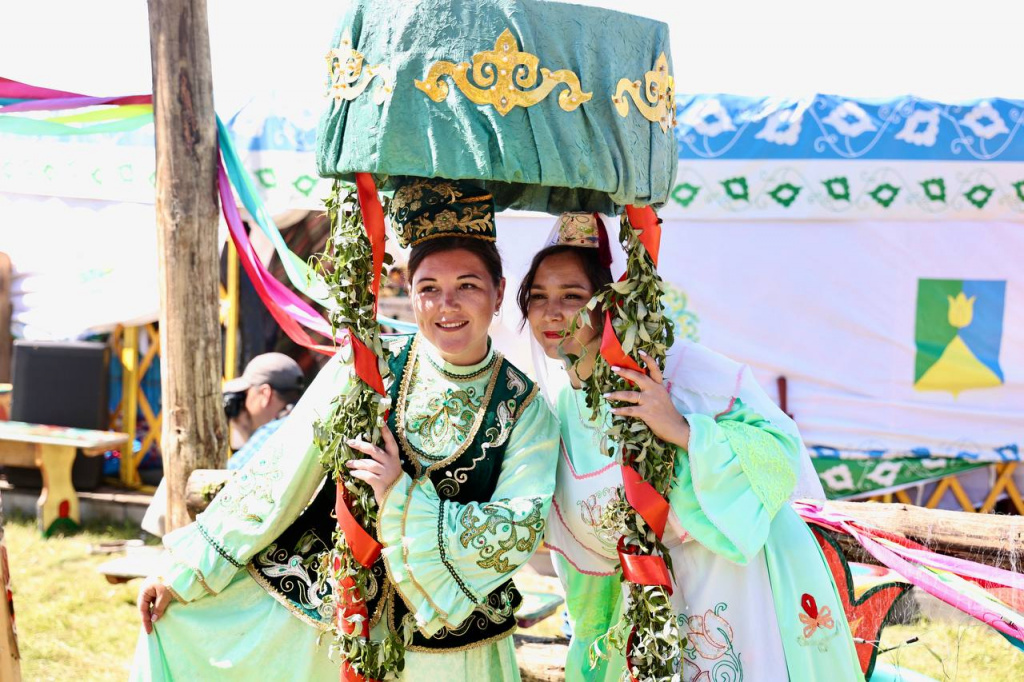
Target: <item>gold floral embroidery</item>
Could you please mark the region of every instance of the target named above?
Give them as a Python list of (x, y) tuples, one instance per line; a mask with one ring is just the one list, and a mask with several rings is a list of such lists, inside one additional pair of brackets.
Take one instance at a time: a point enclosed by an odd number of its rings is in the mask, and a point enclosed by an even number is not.
[[(396, 407), (396, 419), (397, 435), (403, 448), (408, 451), (416, 453), (432, 459), (409, 442), (406, 431), (407, 421), (406, 411), (409, 405), (410, 387), (419, 367), (419, 336), (415, 336), (406, 369), (403, 374)], [(416, 457), (412, 462), (415, 469), (415, 478), (419, 478), (425, 473), (430, 473), (455, 461), (469, 448), (482, 424), (486, 410), (476, 410), (474, 421), (466, 438), (450, 455), (431, 464), (425, 471)], [(480, 404), (488, 405), (501, 372), (493, 371)], [(500, 367), (503, 357), (497, 353), (496, 365)]]
[(477, 412), (481, 407), (480, 398), (475, 388), (469, 387), (459, 390), (448, 387), (439, 394), (435, 394), (428, 397), (425, 404), (418, 404), (413, 400), (408, 413), (409, 430), (420, 438), (421, 448), (429, 452), (435, 452), (452, 442), (460, 444), (466, 441)]
[(351, 28), (346, 28), (338, 47), (330, 50), (326, 56), (330, 85), (329, 95), (337, 101), (352, 101), (362, 94), (375, 77), (380, 79), (374, 93), (374, 103), (381, 106), (393, 93), (395, 77), (390, 67), (383, 64), (364, 66), (365, 56), (352, 47)]
[[(476, 562), (479, 567), (485, 569), (492, 568), (499, 573), (509, 573), (517, 568), (520, 560), (526, 557), (533, 551), (545, 527), (545, 518), (541, 512), (542, 498), (530, 498), (531, 508), (525, 513), (516, 510), (505, 501), (497, 501), (481, 505), (471, 504), (466, 506), (460, 522), (465, 530), (460, 536), (460, 543), (464, 548), (475, 547), (481, 558)], [(520, 557), (513, 554), (513, 562), (506, 555), (513, 552), (521, 553)]]
[(661, 53), (655, 62), (654, 70), (646, 72), (642, 96), (641, 93), (641, 82), (623, 78), (618, 82), (615, 95), (611, 98), (619, 115), (626, 118), (629, 111), (629, 97), (632, 99), (638, 111), (645, 119), (659, 124), (664, 133), (675, 127), (675, 110), (674, 80), (668, 69), (668, 63), (665, 54)]
[[(449, 93), (449, 87), (443, 76), (449, 76), (461, 92), (473, 103), (493, 105), (502, 117), (517, 106), (529, 107), (543, 100), (559, 83), (567, 86), (558, 96), (559, 106), (566, 111), (572, 111), (592, 98), (592, 93), (582, 91), (579, 78), (572, 70), (562, 69), (553, 72), (546, 68), (539, 68), (541, 84), (537, 85), (539, 58), (532, 54), (520, 51), (518, 42), (507, 28), (497, 39), (493, 50), (480, 52), (472, 56), (472, 66), (466, 62), (455, 64), (441, 59), (432, 65), (423, 81), (415, 81), (415, 86), (436, 102), (442, 102)], [(469, 72), (473, 80), (479, 87), (470, 82)], [(524, 90), (518, 88), (533, 88)]]
[(495, 231), (492, 212), (486, 205), (467, 205), (457, 211), (450, 209), (442, 211), (435, 216), (422, 215), (404, 226), (404, 238), (407, 243), (412, 243), (433, 237), (449, 237), (455, 232), (461, 236), (474, 237), (493, 241)]
[(391, 204), (390, 210), (399, 222), (404, 222), (404, 217), (410, 213), (415, 213), (422, 208), (425, 200), (428, 204), (435, 204), (443, 202), (447, 204), (453, 203), (463, 196), (461, 191), (455, 182), (439, 178), (417, 178), (402, 186), (394, 192)]

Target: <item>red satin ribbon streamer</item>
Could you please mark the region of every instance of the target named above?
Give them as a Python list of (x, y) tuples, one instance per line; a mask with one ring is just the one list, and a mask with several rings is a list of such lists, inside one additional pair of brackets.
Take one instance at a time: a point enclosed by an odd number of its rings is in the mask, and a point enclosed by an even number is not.
[(382, 547), (358, 522), (350, 512), (343, 485), (339, 480), (337, 490), (335, 510), (339, 526), (345, 535), (347, 544), (354, 557), (364, 568), (369, 569), (376, 561), (380, 554)]
[(664, 533), (668, 518), (670, 506), (663, 496), (659, 494), (651, 484), (642, 478), (636, 470), (628, 466), (622, 466), (622, 473), (625, 495), (630, 505), (637, 511), (660, 540)]
[(371, 247), (373, 267), (373, 275), (371, 286), (374, 298), (374, 314), (376, 315), (385, 248), (385, 234), (383, 209), (372, 176), (368, 173), (356, 173), (355, 178), (360, 209), (363, 215), (364, 225)]
[(633, 358), (626, 354), (614, 330), (610, 311), (606, 310), (600, 350), (601, 356), (613, 367), (623, 367), (643, 373), (644, 371)]
[[(368, 608), (365, 603), (358, 594), (358, 590), (353, 579), (347, 576), (339, 585), (339, 604), (336, 614), (338, 628), (347, 634), (352, 634), (357, 626), (347, 619), (354, 615), (362, 616), (359, 622), (361, 636), (368, 638), (370, 633)], [(340, 669), (340, 682), (380, 682), (372, 678), (369, 678), (355, 671), (347, 660), (343, 660)]]
[(660, 222), (654, 210), (649, 206), (638, 208), (628, 204), (625, 210), (632, 227), (639, 232), (638, 237), (648, 252), (655, 266), (658, 266), (660, 248), (661, 232)]
[(619, 538), (617, 550), (624, 576), (630, 582), (641, 585), (664, 587), (670, 595), (674, 592), (671, 577), (663, 558), (659, 556), (637, 554), (639, 549), (632, 545), (627, 545), (624, 536)]

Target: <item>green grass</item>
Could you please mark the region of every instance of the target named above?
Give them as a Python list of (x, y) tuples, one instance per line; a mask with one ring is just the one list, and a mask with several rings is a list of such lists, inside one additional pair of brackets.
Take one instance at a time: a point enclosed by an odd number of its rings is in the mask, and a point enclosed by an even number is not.
[[(43, 682), (75, 680), (103, 682), (126, 679), (139, 629), (134, 600), (140, 581), (111, 586), (95, 569), (110, 557), (87, 555), (88, 545), (110, 540), (136, 538), (139, 529), (127, 526), (92, 525), (79, 535), (42, 540), (33, 520), (15, 517), (6, 519), (5, 536), (14, 584), (15, 604), (24, 679)], [(920, 641), (883, 655), (882, 660), (908, 668), (945, 682), (1015, 682), (1024, 679), (1024, 654), (1016, 650), (991, 629), (971, 621), (964, 623), (922, 620), (911, 624), (886, 628), (882, 647), (893, 647), (915, 636)], [(527, 632), (536, 635), (558, 635), (562, 616), (555, 615)], [(526, 589), (542, 589), (543, 578), (523, 575)]]
[(35, 519), (8, 517), (4, 527), (14, 591), (14, 601), (23, 679), (41, 682), (79, 680), (92, 682), (123, 681), (127, 676), (139, 626), (134, 603), (139, 581), (112, 586), (95, 570), (111, 556), (88, 555), (88, 544), (117, 539), (130, 539), (138, 536), (139, 529), (125, 526), (95, 525), (74, 536), (42, 539), (36, 527)]
[(880, 660), (925, 674), (943, 682), (1018, 682), (1024, 679), (1024, 654), (1012, 646), (994, 630), (973, 620), (960, 623), (923, 619), (908, 625), (887, 627), (883, 632), (882, 649), (897, 646), (916, 636), (919, 641), (882, 655)]

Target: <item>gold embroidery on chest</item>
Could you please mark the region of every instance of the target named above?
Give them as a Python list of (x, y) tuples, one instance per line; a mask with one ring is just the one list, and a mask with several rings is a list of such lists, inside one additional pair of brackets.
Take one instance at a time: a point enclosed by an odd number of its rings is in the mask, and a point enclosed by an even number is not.
[[(481, 406), (480, 398), (475, 388), (454, 389), (448, 386), (440, 394), (428, 395), (424, 401), (413, 398), (409, 405), (407, 415), (409, 432), (416, 434), (419, 438), (421, 449), (432, 459), (441, 459), (440, 455), (431, 455), (450, 442), (461, 443), (466, 440), (477, 412)], [(420, 386), (413, 386), (415, 394)]]
[[(410, 392), (419, 366), (419, 336), (414, 338), (400, 386), (395, 416), (398, 439), (403, 449), (410, 455), (417, 479), (453, 462), (465, 452), (473, 442), (483, 422), (486, 411), (486, 406), (490, 403), (499, 374), (502, 361), (500, 354), (496, 354), (495, 369), (490, 378), (482, 398), (479, 402), (472, 421), (465, 433), (464, 438), (452, 454), (440, 459), (422, 451), (411, 443), (408, 438), (410, 426)], [(425, 470), (419, 459), (418, 455), (433, 462)]]

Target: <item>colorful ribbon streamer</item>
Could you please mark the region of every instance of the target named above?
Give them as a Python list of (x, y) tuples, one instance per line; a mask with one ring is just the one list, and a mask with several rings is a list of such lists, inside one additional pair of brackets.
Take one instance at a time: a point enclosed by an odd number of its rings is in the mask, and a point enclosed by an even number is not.
[(983, 587), (998, 586), (1020, 591), (1024, 585), (1024, 578), (1017, 574), (1000, 569), (937, 554), (915, 542), (863, 524), (850, 517), (824, 508), (819, 504), (808, 501), (796, 501), (793, 506), (804, 520), (830, 530), (847, 534), (854, 538), (878, 561), (933, 596), (995, 629), (1017, 648), (1024, 651), (1024, 614), (1019, 613)]

